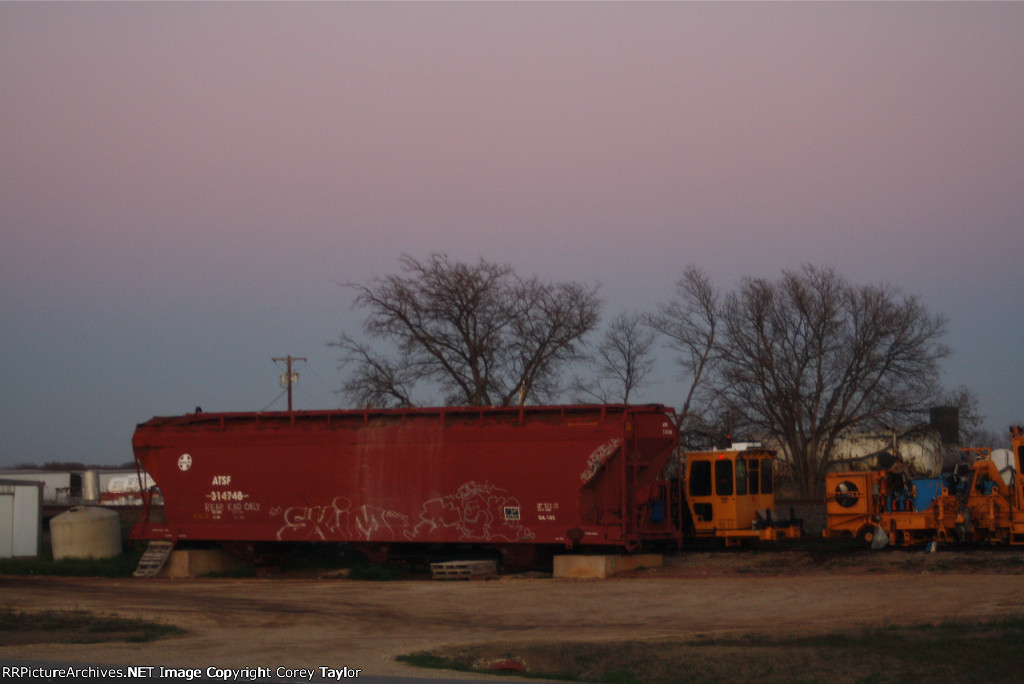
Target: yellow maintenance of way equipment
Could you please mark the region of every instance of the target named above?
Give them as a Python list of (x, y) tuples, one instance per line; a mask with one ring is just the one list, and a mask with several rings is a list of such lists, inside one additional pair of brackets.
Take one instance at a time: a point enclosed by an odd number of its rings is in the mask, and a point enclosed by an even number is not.
[(952, 472), (929, 478), (913, 478), (898, 469), (836, 473), (826, 476), (826, 529), (822, 532), (825, 537), (853, 537), (870, 543), (876, 549), (891, 543), (906, 546), (931, 542), (952, 543), (1024, 544), (1024, 480), (1019, 476), (1024, 458), (1024, 428), (1015, 425), (1009, 430), (1013, 452), (1013, 469), (1009, 485), (1005, 482), (997, 465), (991, 459), (991, 449), (961, 449), (961, 459)]
[(759, 540), (770, 541), (799, 538), (802, 534), (802, 521), (793, 519), (792, 512), (789, 520), (779, 520), (774, 515), (775, 502), (773, 469), (774, 452), (759, 448), (691, 452), (686, 453), (686, 498), (691, 518), (693, 536), (697, 539), (721, 539), (728, 546)]

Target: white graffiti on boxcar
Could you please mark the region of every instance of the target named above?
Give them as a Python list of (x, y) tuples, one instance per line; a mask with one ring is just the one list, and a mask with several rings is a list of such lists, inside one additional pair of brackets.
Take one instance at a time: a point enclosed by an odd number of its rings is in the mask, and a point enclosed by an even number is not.
[(292, 506), (283, 511), (284, 525), (277, 531), (277, 540), (285, 539), (326, 540), (330, 538), (338, 539), (348, 528), (348, 507), (352, 504), (346, 497), (336, 497), (329, 506)]
[(277, 539), (332, 540), (340, 541), (357, 538), (379, 541), (396, 539), (399, 530), (408, 526), (408, 517), (400, 512), (366, 505), (360, 506), (353, 511), (351, 500), (341, 496), (333, 499), (329, 506), (294, 506), (283, 511), (284, 523), (277, 533)]
[[(430, 499), (422, 504), (419, 519), (415, 527), (405, 532), (405, 537), (410, 540), (416, 540), (422, 537), (437, 538), (437, 529), (455, 528), (461, 541), (492, 542), (496, 541), (513, 542), (534, 539), (533, 532), (521, 524), (517, 514), (521, 508), (518, 499), (508, 496), (507, 490), (490, 484), (470, 481), (465, 483), (453, 494)], [(516, 515), (510, 515), (509, 511), (515, 511)]]
[(594, 476), (600, 468), (607, 460), (618, 448), (621, 443), (621, 438), (612, 438), (606, 443), (596, 448), (592, 454), (588, 457), (587, 466), (581, 473), (581, 480), (585, 483), (589, 482)]

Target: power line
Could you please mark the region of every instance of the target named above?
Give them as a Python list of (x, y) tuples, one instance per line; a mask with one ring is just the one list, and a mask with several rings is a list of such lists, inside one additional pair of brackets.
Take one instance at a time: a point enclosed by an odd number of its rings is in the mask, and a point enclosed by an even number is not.
[(331, 408), (338, 408), (338, 396), (340, 392), (336, 387), (332, 387), (329, 381), (321, 371), (314, 361), (308, 361), (305, 367), (303, 383), (299, 383), (294, 389), (296, 403), (304, 399), (312, 402), (312, 406), (326, 409)]
[(283, 389), (272, 401), (260, 410), (260, 412), (266, 411), (268, 409), (274, 404), (286, 393)]

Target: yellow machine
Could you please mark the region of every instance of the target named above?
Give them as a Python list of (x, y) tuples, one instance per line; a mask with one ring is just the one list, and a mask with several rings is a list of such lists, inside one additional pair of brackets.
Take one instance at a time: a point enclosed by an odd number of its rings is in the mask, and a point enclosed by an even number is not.
[(692, 452), (686, 453), (686, 497), (692, 520), (694, 538), (712, 538), (723, 539), (727, 545), (737, 545), (744, 541), (757, 540), (772, 541), (787, 538), (799, 538), (802, 532), (799, 520), (780, 521), (774, 518), (773, 452), (761, 449)]
[(1013, 426), (1010, 430), (1011, 443), (1014, 461), (1014, 476), (1012, 482), (1012, 508), (1010, 528), (1010, 544), (1024, 544), (1024, 481), (1021, 477), (1021, 469), (1024, 462), (1024, 429), (1020, 426)]
[(1024, 481), (1018, 476), (1024, 454), (1024, 430), (1017, 425), (1010, 429), (1015, 462), (1010, 486), (1005, 483), (988, 449), (962, 449), (960, 463), (950, 472), (934, 478), (913, 478), (898, 470), (836, 473), (826, 476), (826, 529), (822, 532), (825, 537), (853, 537), (870, 543), (877, 549), (889, 543), (906, 546), (933, 541), (946, 543), (963, 542), (999, 544), (1024, 544)]

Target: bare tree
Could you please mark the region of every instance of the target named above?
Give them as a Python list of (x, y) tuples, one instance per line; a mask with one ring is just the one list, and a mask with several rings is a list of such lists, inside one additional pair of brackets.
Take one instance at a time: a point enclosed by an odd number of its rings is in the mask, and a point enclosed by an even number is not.
[(354, 370), (344, 383), (340, 393), (346, 396), (359, 407), (398, 408), (412, 407), (411, 388), (407, 379), (410, 373), (408, 368), (400, 367), (398, 362), (383, 355), (375, 354), (371, 348), (343, 334), (337, 342), (330, 345), (342, 348), (343, 354), (341, 359), (342, 367), (354, 366)]
[(545, 397), (556, 389), (562, 363), (579, 357), (583, 338), (597, 325), (600, 304), (596, 287), (572, 283), (545, 283), (535, 278), (523, 279), (510, 267), (481, 260), (475, 265), (450, 260), (446, 254), (434, 254), (424, 263), (407, 255), (400, 258), (402, 273), (373, 279), (367, 284), (349, 284), (356, 292), (355, 305), (369, 311), (363, 327), (368, 336), (395, 345), (397, 358), (386, 358), (346, 336), (333, 345), (343, 348), (346, 362), (357, 367), (342, 391), (359, 403), (411, 402), (409, 389), (418, 381), (432, 381), (440, 387), (446, 403), (480, 406), (525, 403), (529, 397)]
[(613, 402), (628, 403), (634, 390), (641, 386), (653, 368), (654, 362), (652, 353), (656, 338), (655, 333), (645, 327), (642, 315), (634, 313), (623, 313), (613, 319), (602, 341), (598, 346), (592, 360), (595, 377), (591, 380), (575, 379), (571, 388), (579, 395), (591, 397), (602, 403)]
[(682, 379), (689, 382), (680, 412), (680, 419), (684, 432), (688, 427), (687, 423), (700, 423), (693, 417), (693, 402), (699, 391), (708, 378), (714, 362), (716, 337), (719, 325), (720, 294), (705, 272), (691, 264), (676, 282), (675, 295), (669, 302), (659, 305), (656, 312), (645, 317), (645, 323), (668, 340), (668, 346), (679, 354), (674, 360), (681, 370)]
[(930, 315), (916, 297), (902, 296), (888, 286), (854, 286), (830, 269), (805, 266), (798, 272), (784, 271), (780, 280), (748, 279), (727, 298), (722, 309), (722, 334), (718, 344), (716, 389), (719, 396), (765, 434), (781, 442), (784, 458), (789, 459), (800, 495), (819, 497), (837, 438), (848, 429), (899, 423), (925, 408), (939, 375), (938, 361), (948, 355), (948, 349), (939, 343), (945, 324), (943, 317)]

